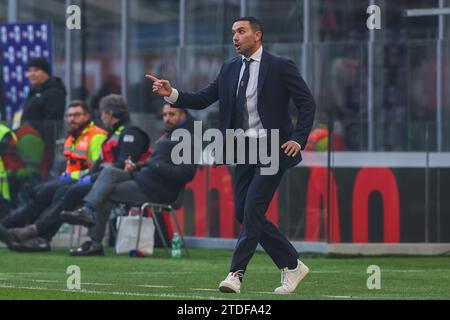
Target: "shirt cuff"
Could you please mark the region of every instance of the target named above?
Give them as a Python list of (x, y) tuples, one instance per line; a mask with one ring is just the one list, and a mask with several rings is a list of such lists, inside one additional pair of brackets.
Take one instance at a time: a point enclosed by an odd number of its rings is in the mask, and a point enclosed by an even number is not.
[(300, 149), (301, 151), (302, 149), (302, 148), (300, 144), (298, 143), (299, 142), (293, 141)]
[(171, 95), (168, 97), (164, 97), (165, 101), (171, 104), (175, 104), (177, 101), (179, 97), (179, 93), (178, 90), (173, 88), (172, 91)]

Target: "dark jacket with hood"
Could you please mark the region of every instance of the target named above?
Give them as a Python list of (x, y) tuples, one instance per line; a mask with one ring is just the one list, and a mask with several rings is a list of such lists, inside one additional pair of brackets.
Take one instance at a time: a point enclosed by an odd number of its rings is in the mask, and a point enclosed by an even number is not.
[(23, 124), (28, 123), (40, 133), (47, 146), (54, 146), (56, 138), (55, 134), (58, 135), (62, 133), (66, 103), (66, 98), (67, 92), (61, 79), (56, 77), (50, 77), (47, 81), (40, 85), (34, 86), (31, 89), (23, 108), (21, 123)]
[[(115, 124), (111, 131), (110, 129), (107, 140), (103, 143), (106, 143), (113, 137), (116, 130), (123, 124), (124, 128), (120, 135), (117, 147), (112, 150), (114, 157), (114, 161), (112, 165), (117, 168), (121, 169), (125, 169), (125, 161), (130, 157), (132, 161), (136, 163), (140, 160), (141, 156), (148, 151), (150, 144), (150, 139), (146, 133), (141, 129), (133, 124), (128, 120), (124, 120)], [(102, 168), (103, 161), (100, 159), (95, 163), (91, 172), (93, 180), (97, 178)]]
[(187, 129), (194, 137), (194, 119), (189, 116), (184, 122), (179, 124), (168, 130), (159, 139), (154, 146), (153, 153), (151, 157), (144, 168), (138, 171), (132, 173), (135, 180), (141, 189), (149, 196), (149, 200), (157, 202), (169, 203), (175, 201), (178, 195), (188, 182), (190, 182), (195, 176), (197, 165), (193, 164), (183, 164), (177, 165), (173, 164), (171, 157), (172, 149), (180, 142), (171, 140), (172, 133), (177, 129)]

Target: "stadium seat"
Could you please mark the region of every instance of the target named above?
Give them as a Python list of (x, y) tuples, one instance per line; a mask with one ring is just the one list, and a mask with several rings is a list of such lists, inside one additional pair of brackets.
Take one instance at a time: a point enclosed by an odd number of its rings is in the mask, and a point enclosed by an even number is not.
[(185, 242), (184, 235), (181, 229), (177, 218), (175, 214), (176, 210), (182, 207), (184, 199), (184, 188), (178, 195), (176, 200), (174, 202), (166, 204), (149, 202), (143, 203), (137, 203), (132, 207), (140, 207), (139, 224), (137, 237), (136, 242), (136, 251), (139, 246), (140, 239), (142, 226), (143, 213), (149, 208), (151, 208), (153, 213), (152, 216), (158, 235), (164, 247), (168, 250), (168, 246), (156, 214), (162, 214), (163, 212), (167, 212), (172, 215), (181, 238), (187, 256), (189, 257), (189, 252)]
[[(142, 226), (143, 213), (150, 207), (152, 210), (152, 219), (155, 225), (158, 235), (163, 246), (168, 250), (168, 244), (165, 238), (158, 219), (156, 215), (166, 212), (172, 215), (179, 233), (187, 256), (189, 257), (189, 253), (182, 230), (174, 212), (182, 207), (184, 199), (184, 188), (178, 195), (175, 201), (167, 204), (150, 202), (142, 203), (138, 203), (125, 207), (134, 208), (140, 208), (138, 233), (136, 240), (136, 251), (139, 246)], [(71, 231), (69, 243), (69, 248), (73, 247), (74, 238), (77, 237), (77, 242), (80, 246), (81, 238), (81, 232), (82, 228), (78, 226), (78, 233), (77, 230), (77, 226), (71, 226)], [(116, 203), (117, 207), (122, 207), (122, 210), (117, 210), (122, 213), (114, 216), (116, 218), (121, 215), (125, 215), (129, 210), (123, 210), (124, 204)], [(114, 232), (117, 237), (118, 230)], [(112, 219), (110, 217), (110, 223), (113, 223)]]

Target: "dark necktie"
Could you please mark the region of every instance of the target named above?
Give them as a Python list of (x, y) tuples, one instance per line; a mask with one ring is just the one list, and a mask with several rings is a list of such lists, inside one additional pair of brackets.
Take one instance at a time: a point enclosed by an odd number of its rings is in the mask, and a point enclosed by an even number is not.
[(239, 84), (239, 88), (235, 106), (235, 129), (241, 128), (247, 130), (249, 125), (248, 122), (248, 112), (246, 106), (246, 93), (250, 76), (250, 72), (249, 71), (250, 67), (250, 63), (254, 61), (253, 59), (248, 60), (244, 59), (243, 61), (245, 65), (245, 69), (243, 75)]

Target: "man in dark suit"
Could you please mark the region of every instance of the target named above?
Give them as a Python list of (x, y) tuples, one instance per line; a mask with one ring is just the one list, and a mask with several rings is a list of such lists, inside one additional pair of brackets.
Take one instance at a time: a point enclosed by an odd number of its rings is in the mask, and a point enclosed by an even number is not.
[[(301, 280), (305, 277), (309, 270), (298, 258), (297, 251), (276, 226), (266, 218), (265, 214), (286, 170), (298, 164), (301, 160), (301, 150), (305, 148), (313, 123), (315, 111), (315, 102), (306, 84), (300, 76), (297, 68), (292, 61), (272, 54), (263, 50), (262, 44), (263, 32), (261, 22), (253, 17), (246, 17), (235, 20), (232, 28), (234, 46), (241, 55), (224, 63), (217, 78), (206, 88), (196, 93), (181, 92), (172, 88), (169, 81), (158, 79), (151, 75), (146, 77), (153, 82), (153, 91), (174, 105), (182, 108), (203, 109), (219, 100), (220, 129), (224, 136), (227, 129), (262, 130), (278, 130), (280, 143), (282, 151), (279, 156), (280, 169), (274, 175), (261, 175), (263, 165), (246, 163), (236, 165), (234, 185), (235, 203), (235, 215), (243, 227), (235, 249), (229, 274), (225, 280), (220, 283), (219, 290), (223, 292), (239, 293), (245, 270), (259, 243), (268, 253), (282, 273), (281, 286), (275, 289), (276, 293), (284, 294), (293, 292)], [(289, 113), (289, 103), (291, 98), (299, 113), (297, 124), (293, 126)]]

